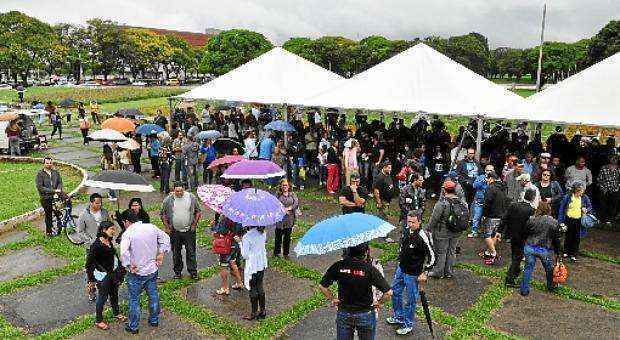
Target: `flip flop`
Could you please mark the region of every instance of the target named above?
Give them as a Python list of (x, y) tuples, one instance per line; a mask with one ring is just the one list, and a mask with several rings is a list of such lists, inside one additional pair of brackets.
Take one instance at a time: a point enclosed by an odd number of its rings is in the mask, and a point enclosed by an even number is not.
[(117, 321), (122, 322), (123, 322), (127, 321), (127, 317), (126, 317), (122, 315), (118, 315), (114, 317)]
[(107, 323), (103, 322), (98, 322), (100, 323), (95, 323), (95, 326), (100, 329), (103, 330), (107, 330), (109, 329), (109, 325)]
[(227, 289), (219, 288), (221, 289), (216, 290), (216, 294), (219, 295), (229, 295), (230, 293), (231, 292)]
[(230, 287), (234, 290), (241, 290), (243, 287), (243, 285), (239, 285), (235, 283), (236, 284), (234, 284)]

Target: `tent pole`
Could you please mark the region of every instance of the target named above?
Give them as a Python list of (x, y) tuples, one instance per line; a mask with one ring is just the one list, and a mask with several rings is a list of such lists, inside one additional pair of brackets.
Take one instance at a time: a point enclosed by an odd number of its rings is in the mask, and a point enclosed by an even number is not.
[(481, 156), (481, 152), (483, 132), (483, 118), (481, 115), (477, 116), (477, 127), (476, 148), (476, 161), (480, 161)]
[(169, 116), (168, 133), (170, 134), (172, 129), (173, 115), (173, 103), (172, 103), (174, 99), (172, 97), (168, 97), (169, 106), (170, 112)]

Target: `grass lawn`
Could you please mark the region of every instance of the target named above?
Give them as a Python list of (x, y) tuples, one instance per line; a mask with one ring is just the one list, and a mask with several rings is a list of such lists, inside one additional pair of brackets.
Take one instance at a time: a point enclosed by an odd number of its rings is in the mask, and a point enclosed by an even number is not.
[[(42, 165), (33, 163), (18, 163), (0, 162), (0, 203), (0, 220), (4, 220), (27, 212), (40, 206), (38, 193), (36, 189), (35, 182), (36, 173), (41, 169)], [(58, 169), (62, 174), (65, 191), (70, 192), (81, 182), (81, 174), (73, 169), (63, 167)]]
[(166, 115), (169, 113), (169, 108), (168, 97), (161, 97), (157, 98), (154, 98), (123, 102), (113, 103), (108, 103), (101, 105), (103, 112), (115, 112), (121, 109), (131, 109), (135, 108), (148, 115), (155, 115), (157, 109), (162, 109)]
[(525, 98), (526, 98), (536, 93), (536, 91), (535, 90), (525, 89), (516, 89), (512, 91)]

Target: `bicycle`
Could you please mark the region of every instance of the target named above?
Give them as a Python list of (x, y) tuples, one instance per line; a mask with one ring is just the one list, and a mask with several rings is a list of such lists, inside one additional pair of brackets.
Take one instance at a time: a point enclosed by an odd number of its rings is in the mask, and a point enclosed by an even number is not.
[(77, 230), (77, 226), (75, 220), (78, 216), (73, 214), (73, 208), (71, 198), (70, 196), (63, 193), (58, 193), (54, 195), (52, 207), (53, 234), (60, 235), (62, 231), (72, 244), (80, 245), (85, 243), (84, 237)]

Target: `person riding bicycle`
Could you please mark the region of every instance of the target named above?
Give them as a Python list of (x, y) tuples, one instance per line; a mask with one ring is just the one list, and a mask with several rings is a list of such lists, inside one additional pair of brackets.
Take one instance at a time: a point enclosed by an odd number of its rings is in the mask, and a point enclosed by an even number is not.
[[(59, 172), (55, 170), (52, 158), (48, 156), (43, 159), (44, 167), (37, 173), (35, 181), (37, 190), (39, 192), (41, 204), (44, 210), (45, 215), (46, 235), (49, 236), (53, 236), (53, 218), (54, 210), (53, 212), (54, 197), (63, 193), (63, 186), (62, 179)], [(61, 230), (57, 230), (56, 236), (60, 234)], [(60, 218), (58, 213), (56, 213), (57, 220)]]
[(97, 193), (90, 194), (89, 200), (90, 204), (79, 216), (77, 222), (76, 231), (84, 236), (85, 244), (89, 247), (97, 239), (97, 233), (100, 223), (104, 221), (114, 222), (106, 209), (102, 208), (102, 196)]

